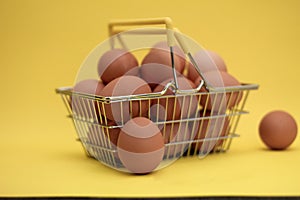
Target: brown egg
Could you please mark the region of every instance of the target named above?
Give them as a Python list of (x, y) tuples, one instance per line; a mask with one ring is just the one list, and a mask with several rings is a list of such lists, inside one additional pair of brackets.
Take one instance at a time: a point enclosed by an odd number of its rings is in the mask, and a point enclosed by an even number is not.
[(179, 157), (183, 155), (187, 148), (189, 144), (189, 141), (193, 139), (192, 137), (191, 139), (191, 132), (188, 123), (181, 122), (183, 123), (176, 123), (166, 124), (161, 130), (162, 133), (164, 137), (164, 143), (170, 145), (165, 147), (165, 154), (168, 158)]
[(187, 65), (187, 70), (188, 68), (187, 73), (187, 78), (194, 82), (195, 82), (198, 77), (200, 77), (200, 76), (196, 69), (195, 70), (195, 66), (190, 62), (188, 62)]
[(150, 120), (146, 118), (142, 117), (137, 117), (128, 121), (123, 127), (120, 132), (118, 141), (117, 145), (117, 149), (119, 157), (122, 163), (130, 172), (138, 174), (145, 174), (151, 172), (156, 169), (161, 162), (163, 158), (164, 152), (164, 140), (162, 135), (157, 125)]
[(259, 134), (261, 139), (267, 147), (273, 150), (283, 150), (287, 148), (292, 144), (295, 139), (297, 135), (297, 124), (294, 118), (288, 113), (284, 111), (277, 110), (268, 113), (263, 117), (259, 125)]
[[(196, 96), (179, 96), (175, 97), (173, 96), (157, 99), (152, 100), (151, 111), (154, 115), (158, 115), (155, 117), (161, 120), (174, 120), (182, 118), (190, 117), (196, 112), (198, 105), (198, 100)], [(179, 89), (184, 90), (192, 89), (196, 87), (195, 86), (193, 82), (182, 76), (183, 77), (178, 77), (178, 85)], [(164, 81), (157, 86), (154, 90), (154, 92), (158, 92), (162, 91), (167, 84), (174, 79), (170, 79), (165, 81)], [(174, 94), (172, 90), (170, 89), (169, 88), (165, 94), (165, 96)], [(157, 113), (157, 109), (158, 107), (158, 111)]]
[(108, 120), (107, 123), (107, 125), (95, 125), (90, 127), (89, 130), (88, 138), (91, 143), (98, 145), (105, 146), (103, 145), (112, 146), (117, 145), (118, 135), (119, 137), (120, 128), (111, 128), (111, 126), (115, 126), (117, 125), (114, 121), (110, 120)]
[[(195, 135), (194, 139), (196, 140), (200, 140), (212, 138), (215, 138), (215, 140), (200, 141), (192, 144), (192, 147), (197, 151), (201, 151), (201, 153), (207, 153), (211, 152), (214, 148), (216, 146), (222, 145), (223, 141), (222, 139), (216, 140), (220, 137), (227, 136), (229, 133), (229, 118), (227, 117), (218, 117), (209, 112), (205, 114), (205, 118), (202, 119), (196, 123)], [(200, 116), (203, 117), (202, 113)]]
[[(225, 63), (223, 59), (215, 52), (210, 50), (201, 50), (197, 52), (196, 52), (193, 57), (201, 72), (204, 73), (209, 71), (213, 71), (217, 70), (227, 72), (227, 68)], [(194, 65), (190, 63), (189, 62), (188, 69), (188, 78), (193, 81), (195, 81), (199, 76), (198, 72), (196, 70)]]
[[(71, 98), (71, 105), (70, 105), (76, 117), (77, 116), (83, 117), (86, 119), (92, 119), (97, 120), (99, 115), (99, 110), (95, 100), (87, 98), (84, 98), (75, 94), (73, 94)], [(87, 79), (79, 82), (73, 87), (73, 92), (84, 94), (95, 95), (99, 95), (100, 91), (104, 88), (104, 84), (100, 81), (95, 79)]]
[[(144, 58), (142, 62), (142, 64), (146, 64), (153, 63), (162, 64), (168, 66), (172, 66), (170, 51), (169, 47), (167, 46), (166, 42), (159, 42), (161, 43), (157, 43)], [(186, 60), (185, 61), (185, 56), (181, 49), (177, 47), (174, 47), (174, 59), (175, 69), (180, 73), (182, 73), (184, 69)]]
[[(165, 50), (170, 52), (170, 48), (167, 43), (166, 41), (163, 41), (156, 43), (151, 50), (152, 51), (154, 51), (158, 49), (159, 50)], [(179, 46), (175, 45), (174, 47), (173, 45), (173, 53), (177, 56), (178, 56), (183, 59), (185, 59), (185, 57), (186, 57), (184, 52), (183, 51)]]
[[(209, 110), (219, 111), (219, 109), (223, 109), (223, 112), (226, 108), (232, 108), (237, 105), (238, 105), (242, 98), (242, 91), (238, 91), (236, 92), (227, 92), (226, 95), (222, 93), (217, 94), (203, 95), (200, 102), (202, 106)], [(204, 73), (205, 80), (209, 83), (214, 87), (220, 87), (220, 88), (224, 87), (237, 86), (241, 85), (238, 80), (228, 73), (227, 72), (219, 71), (211, 71)], [(202, 77), (198, 77), (195, 82), (195, 85), (198, 85)], [(208, 92), (205, 87), (202, 87), (200, 91), (201, 92)]]
[(76, 92), (86, 94), (97, 94), (104, 88), (104, 84), (100, 81), (96, 79), (87, 79), (77, 82), (73, 88), (73, 91)]
[[(117, 141), (119, 136), (120, 128), (113, 128), (110, 126), (116, 126), (116, 123), (112, 121), (108, 121), (106, 126), (102, 126), (97, 124), (92, 124), (89, 126), (89, 130), (87, 134), (88, 144), (90, 144), (90, 148), (87, 149), (92, 152), (90, 152), (95, 158), (99, 160), (104, 160), (103, 156), (104, 156), (102, 147), (108, 148), (106, 149), (116, 150)], [(110, 155), (114, 156), (114, 159), (118, 159), (118, 157), (117, 153), (111, 152), (112, 154)]]
[[(109, 119), (118, 122), (122, 124), (129, 120), (131, 118), (139, 116), (143, 116), (147, 111), (151, 103), (147, 100), (139, 100), (130, 102), (126, 101), (109, 103), (110, 104), (104, 104), (105, 109), (101, 112)], [(115, 79), (105, 86), (103, 90), (100, 93), (101, 96), (109, 97), (116, 96), (125, 96), (137, 94), (142, 94), (151, 93), (151, 89), (149, 85), (142, 79), (138, 77), (126, 75)]]
[[(153, 91), (159, 84), (168, 79), (173, 78), (173, 69), (168, 66), (161, 64), (153, 63), (149, 63), (147, 64), (143, 64), (140, 68), (141, 78), (143, 78), (150, 86)], [(180, 75), (178, 71), (177, 73), (178, 77)]]
[(103, 82), (103, 83), (108, 84), (108, 83), (116, 78), (123, 76), (124, 74), (131, 75), (138, 75), (138, 62), (134, 55), (128, 51), (124, 49), (112, 49), (102, 55), (98, 63), (98, 72), (99, 76)]

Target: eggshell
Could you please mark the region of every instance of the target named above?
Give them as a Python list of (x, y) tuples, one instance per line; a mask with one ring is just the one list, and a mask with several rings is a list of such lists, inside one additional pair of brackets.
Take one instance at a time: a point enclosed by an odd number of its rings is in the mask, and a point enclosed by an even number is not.
[[(104, 104), (104, 110), (101, 112), (109, 119), (118, 122), (122, 124), (126, 122), (131, 118), (145, 115), (151, 103), (147, 100), (140, 100), (136, 101), (128, 102), (130, 101), (116, 102), (109, 103)], [(99, 94), (106, 97), (119, 96), (125, 96), (137, 94), (142, 94), (151, 93), (151, 89), (149, 85), (142, 79), (138, 77), (126, 75), (113, 80), (108, 84), (107, 84)]]
[(97, 94), (104, 88), (104, 84), (99, 80), (95, 79), (87, 79), (77, 82), (73, 88), (73, 91), (76, 92), (86, 94)]
[[(149, 63), (147, 64), (143, 64), (140, 68), (141, 78), (143, 78), (150, 86), (153, 91), (159, 84), (168, 79), (173, 78), (173, 69), (168, 66), (161, 64), (153, 63)], [(177, 73), (178, 77), (180, 75), (178, 71)]]
[(151, 172), (156, 169), (161, 162), (163, 158), (164, 152), (164, 140), (162, 135), (158, 127), (150, 120), (146, 118), (142, 117), (137, 117), (128, 121), (123, 127), (120, 132), (118, 141), (117, 146), (117, 151), (120, 159), (122, 163), (130, 172), (138, 174), (145, 174)]
[[(113, 121), (107, 121), (107, 125), (103, 125), (95, 124), (90, 125), (87, 133), (88, 145), (88, 149), (93, 156), (97, 159), (102, 161), (106, 158), (104, 158), (103, 149), (101, 148), (105, 147), (109, 149), (113, 149), (116, 150), (117, 141), (119, 136), (120, 128), (115, 127), (113, 128), (110, 126), (116, 126), (116, 123)], [(118, 159), (118, 157), (117, 153), (111, 152), (111, 154), (109, 154), (115, 158), (113, 159)]]
[(209, 112), (205, 114), (205, 119), (201, 113), (200, 117), (201, 115), (201, 120), (196, 123), (195, 135), (194, 139), (197, 140), (201, 140), (206, 139), (215, 138), (215, 140), (200, 141), (192, 144), (192, 147), (197, 151), (201, 151), (201, 153), (208, 153), (213, 150), (215, 146), (217, 146), (222, 145), (222, 144), (224, 140), (220, 139), (217, 138), (221, 137), (226, 136), (229, 134), (229, 119), (228, 117), (218, 116)]
[[(157, 49), (162, 50), (169, 51), (170, 53), (170, 48), (167, 43), (166, 41), (160, 41), (155, 44), (151, 50), (152, 51), (156, 51)], [(185, 57), (186, 57), (184, 52), (183, 51), (179, 46), (175, 45), (173, 47), (173, 52), (177, 57), (178, 55), (181, 59), (185, 59)]]
[(99, 124), (90, 127), (89, 129), (89, 133), (88, 137), (89, 141), (93, 143), (94, 144), (103, 146), (105, 145), (112, 146), (117, 145), (118, 135), (119, 137), (120, 128), (113, 128), (110, 126), (114, 126), (118, 125), (114, 122), (115, 121), (109, 120), (107, 121), (107, 125), (97, 125)]
[(190, 143), (188, 142), (193, 139), (191, 136), (191, 132), (188, 123), (181, 122), (183, 123), (175, 123), (167, 124), (163, 127), (161, 131), (162, 131), (164, 138), (164, 143), (170, 145), (165, 147), (165, 156), (169, 158), (178, 157), (182, 156), (186, 150)]
[[(241, 100), (243, 95), (241, 90), (236, 92), (227, 92), (226, 94), (221, 92), (217, 94), (204, 95), (203, 94), (200, 102), (202, 106), (209, 110), (213, 110), (217, 112), (220, 110), (218, 109), (223, 109), (223, 112), (226, 108), (232, 108), (237, 105), (238, 105)], [(228, 73), (227, 72), (219, 71), (210, 71), (203, 74), (206, 80), (209, 83), (214, 87), (220, 87), (220, 88), (224, 87), (237, 86), (241, 85), (238, 80)], [(202, 79), (202, 78), (198, 77), (195, 82), (197, 86)], [(204, 87), (202, 87), (200, 91), (201, 92), (208, 92), (208, 90)]]
[[(196, 96), (171, 96), (166, 98), (154, 99), (152, 102), (152, 106), (150, 106), (155, 108), (159, 107), (158, 113), (156, 109), (151, 109), (152, 113), (157, 115), (156, 117), (160, 119), (161, 120), (172, 120), (189, 117), (193, 115), (196, 111), (198, 106), (198, 100)], [(195, 86), (193, 82), (182, 76), (177, 78), (178, 84), (179, 89), (184, 90), (192, 89), (196, 87)], [(167, 84), (174, 79), (170, 79), (165, 81), (164, 81), (160, 84), (154, 89), (154, 92), (158, 92), (162, 91)], [(174, 94), (172, 90), (168, 89), (164, 96), (169, 95), (170, 95)]]
[[(98, 120), (99, 112), (99, 110), (95, 100), (87, 98), (84, 98), (75, 94), (73, 94), (71, 98), (71, 105), (70, 105), (76, 117), (77, 116), (83, 117), (86, 119), (92, 119), (96, 121)], [(94, 95), (98, 95), (103, 88), (104, 88), (104, 84), (100, 81), (95, 79), (87, 79), (77, 82), (73, 88), (73, 92), (84, 94)]]
[(195, 70), (195, 66), (190, 62), (188, 62), (187, 65), (187, 78), (194, 82), (195, 82), (198, 77), (200, 76), (196, 69)]
[(124, 49), (113, 49), (109, 51), (108, 51), (101, 56), (98, 63), (98, 72), (99, 76), (103, 82), (105, 84), (109, 84), (108, 83), (116, 78), (123, 76), (124, 74), (131, 75), (138, 75), (138, 62), (137, 60), (132, 53)]
[[(171, 59), (170, 48), (168, 47), (166, 42), (159, 42), (161, 43), (157, 43), (144, 58), (142, 62), (142, 64), (146, 64), (153, 63), (161, 64), (172, 67), (172, 63)], [(184, 69), (186, 60), (185, 61), (185, 56), (183, 52), (178, 47), (174, 47), (174, 52), (173, 50), (175, 69), (180, 73), (182, 73)]]
[(297, 124), (295, 120), (288, 112), (279, 110), (275, 110), (268, 113), (264, 116), (260, 122), (259, 127), (259, 134), (261, 139), (265, 145), (269, 148), (273, 150), (283, 150), (288, 148), (293, 142), (296, 138), (297, 134)]
[[(193, 57), (195, 61), (201, 72), (202, 73), (206, 73), (204, 72), (219, 70), (219, 71), (228, 72), (227, 67), (222, 57), (215, 52), (210, 50), (200, 50), (195, 53)], [(190, 62), (188, 64), (188, 77), (190, 80), (195, 81), (199, 76), (198, 72), (196, 70), (194, 65)]]

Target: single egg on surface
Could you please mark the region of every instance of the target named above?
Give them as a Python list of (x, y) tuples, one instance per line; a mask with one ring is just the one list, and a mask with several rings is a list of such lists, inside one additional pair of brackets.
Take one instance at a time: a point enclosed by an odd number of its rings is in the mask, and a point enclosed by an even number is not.
[(276, 150), (283, 150), (287, 148), (292, 144), (295, 139), (297, 135), (297, 124), (294, 118), (288, 113), (284, 111), (278, 110), (274, 111), (272, 111), (268, 113), (264, 116), (260, 122), (259, 127), (259, 133), (260, 137), (263, 142), (269, 149)]

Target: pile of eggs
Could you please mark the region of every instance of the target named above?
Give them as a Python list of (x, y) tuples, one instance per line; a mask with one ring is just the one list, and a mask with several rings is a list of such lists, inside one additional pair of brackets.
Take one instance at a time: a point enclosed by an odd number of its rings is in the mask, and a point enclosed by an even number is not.
[[(105, 126), (115, 126), (119, 128), (108, 129), (106, 136), (112, 145), (118, 150), (116, 155), (126, 169), (133, 173), (142, 174), (148, 173), (156, 169), (163, 159), (166, 153), (166, 144), (186, 140), (198, 140), (208, 136), (207, 132), (212, 126), (222, 124), (221, 137), (228, 134), (229, 119), (224, 116), (221, 121), (213, 118), (206, 118), (193, 124), (193, 128), (188, 124), (177, 120), (197, 115), (202, 116), (211, 116), (212, 104), (214, 96), (207, 96), (203, 95), (200, 100), (198, 96), (191, 96), (183, 101), (179, 98), (166, 98), (134, 101), (130, 103), (108, 103), (100, 104), (95, 101), (86, 101), (78, 103), (73, 95), (72, 105), (74, 113), (90, 118), (97, 117), (96, 121), (105, 121)], [(139, 64), (134, 54), (124, 49), (113, 49), (108, 51), (101, 56), (98, 62), (97, 70), (99, 78), (82, 80), (73, 87), (73, 92), (105, 97), (145, 94), (160, 92), (174, 79), (173, 75), (170, 49), (166, 42), (159, 42), (152, 47)], [(223, 60), (217, 53), (207, 50), (202, 50), (192, 55), (206, 80), (214, 87), (237, 86), (241, 84), (236, 78), (229, 74), (226, 65)], [(176, 71), (179, 90), (195, 89), (202, 79), (191, 62), (187, 59), (180, 47), (174, 46), (174, 64)], [(88, 138), (90, 142), (97, 145), (103, 136), (100, 128), (91, 127), (88, 132)], [(231, 108), (237, 105), (242, 97), (236, 93), (226, 94), (227, 108)], [(203, 147), (202, 142), (192, 143), (192, 147), (197, 149), (206, 148), (208, 152), (210, 147)], [(167, 154), (178, 154), (178, 148), (169, 148)], [(173, 95), (174, 91), (170, 87), (164, 95)], [(207, 89), (203, 86), (199, 93), (208, 93)], [(162, 125), (154, 122), (167, 122)], [(84, 107), (89, 109), (80, 109), (80, 106)], [(220, 104), (217, 98), (216, 105)], [(206, 111), (199, 109), (205, 107)], [(181, 145), (179, 149), (186, 148)], [(151, 113), (155, 113), (154, 119)]]

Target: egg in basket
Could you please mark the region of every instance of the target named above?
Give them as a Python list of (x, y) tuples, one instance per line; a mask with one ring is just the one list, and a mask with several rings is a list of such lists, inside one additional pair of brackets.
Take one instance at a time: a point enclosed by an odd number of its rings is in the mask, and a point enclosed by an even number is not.
[(244, 108), (249, 91), (259, 88), (254, 84), (242, 84), (236, 78), (229, 74), (223, 59), (215, 52), (206, 50), (191, 38), (183, 34), (173, 27), (171, 19), (167, 18), (152, 19), (120, 20), (109, 23), (109, 38), (94, 48), (82, 64), (72, 87), (63, 87), (56, 90), (61, 96), (73, 121), (79, 140), (82, 144), (87, 155), (114, 169), (135, 174), (146, 174), (164, 168), (183, 156), (196, 156), (203, 158), (210, 153), (217, 152), (224, 152), (229, 149), (232, 139), (238, 136), (235, 132), (241, 115), (247, 113)]

